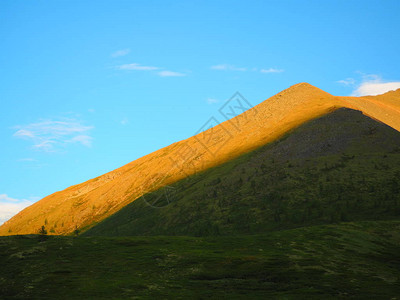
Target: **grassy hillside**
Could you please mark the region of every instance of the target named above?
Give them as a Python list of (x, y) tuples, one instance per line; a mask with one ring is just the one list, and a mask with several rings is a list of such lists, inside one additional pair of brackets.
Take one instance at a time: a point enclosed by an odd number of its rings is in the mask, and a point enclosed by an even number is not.
[(354, 110), (341, 109), (330, 114), (305, 124), (275, 142), (208, 171), (189, 177), (163, 189), (138, 199), (86, 232), (85, 235), (106, 235), (111, 236), (142, 235), (188, 235), (197, 236), (260, 233), (268, 231), (344, 221), (397, 219), (400, 215), (400, 133), (392, 128), (369, 118)]
[(269, 234), (227, 237), (87, 237), (25, 236), (0, 237), (0, 299), (7, 299), (206, 299), (332, 299), (395, 299), (400, 293), (399, 271), (400, 267), (400, 222), (381, 221), (377, 222), (344, 223), (336, 225), (328, 225), (273, 232)]

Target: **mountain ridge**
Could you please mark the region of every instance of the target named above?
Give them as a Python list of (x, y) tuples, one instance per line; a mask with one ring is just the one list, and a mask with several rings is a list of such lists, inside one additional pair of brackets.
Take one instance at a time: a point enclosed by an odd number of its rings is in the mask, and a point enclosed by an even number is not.
[(357, 97), (337, 97), (307, 83), (300, 83), (288, 88), (240, 114), (196, 135), (153, 152), (105, 174), (54, 193), (28, 207), (0, 226), (0, 235), (36, 233), (42, 225), (50, 228), (50, 234), (70, 234), (77, 229), (87, 228), (113, 214), (134, 200), (147, 193), (209, 168), (223, 163), (275, 140), (287, 132), (306, 122), (344, 107), (358, 110), (400, 131), (400, 105), (394, 101), (400, 90), (379, 96)]

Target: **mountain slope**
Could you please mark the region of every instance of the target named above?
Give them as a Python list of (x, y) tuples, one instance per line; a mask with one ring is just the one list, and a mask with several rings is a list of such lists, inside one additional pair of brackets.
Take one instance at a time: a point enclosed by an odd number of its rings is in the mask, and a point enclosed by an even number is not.
[(342, 221), (391, 219), (400, 217), (400, 133), (386, 125), (375, 121), (357, 111), (343, 108), (308, 122), (278, 140), (249, 153), (199, 174), (185, 178), (166, 188), (147, 195), (131, 203), (102, 222), (87, 231), (85, 235), (115, 236), (140, 235), (225, 235), (262, 233), (266, 231)]
[[(136, 160), (120, 168), (93, 179), (48, 196), (22, 211), (0, 227), (0, 235), (36, 233), (42, 225), (46, 226), (52, 234), (68, 234), (79, 228), (87, 228), (111, 215), (141, 196), (194, 174), (226, 162), (275, 140), (287, 132), (308, 121), (333, 111), (341, 107), (348, 107), (361, 110), (366, 114), (400, 131), (400, 115), (397, 103), (385, 102), (386, 97), (372, 98), (336, 97), (306, 83), (300, 83), (272, 97), (251, 109), (229, 120), (186, 140), (178, 142)], [(389, 98), (397, 98), (398, 91)]]

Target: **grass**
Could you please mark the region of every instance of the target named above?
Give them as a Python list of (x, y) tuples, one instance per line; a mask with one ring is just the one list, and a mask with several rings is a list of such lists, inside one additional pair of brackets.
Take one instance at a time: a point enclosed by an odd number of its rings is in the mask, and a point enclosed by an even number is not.
[(365, 299), (392, 299), (400, 294), (400, 221), (382, 221), (378, 222), (354, 222), (294, 229), (257, 235), (213, 237), (80, 237), (36, 236), (13, 236), (0, 238), (0, 298), (5, 299), (185, 299), (190, 297), (197, 299), (322, 299), (344, 298)]

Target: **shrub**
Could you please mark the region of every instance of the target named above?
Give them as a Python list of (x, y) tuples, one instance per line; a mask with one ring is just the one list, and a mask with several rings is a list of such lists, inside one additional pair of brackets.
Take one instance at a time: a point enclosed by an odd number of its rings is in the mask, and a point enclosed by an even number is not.
[(42, 225), (42, 226), (39, 230), (39, 234), (43, 235), (47, 235), (47, 230), (46, 230), (44, 225)]

